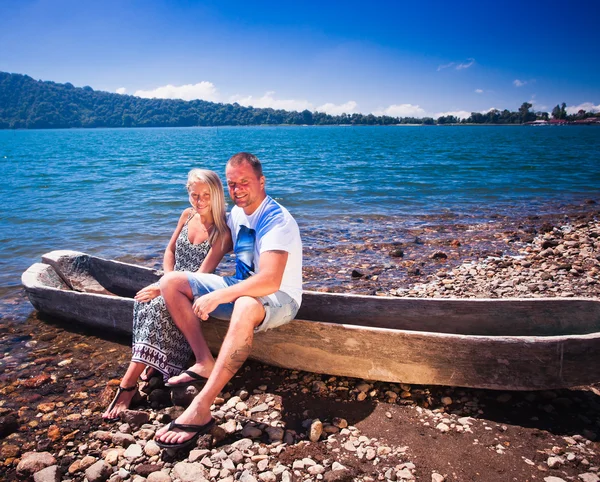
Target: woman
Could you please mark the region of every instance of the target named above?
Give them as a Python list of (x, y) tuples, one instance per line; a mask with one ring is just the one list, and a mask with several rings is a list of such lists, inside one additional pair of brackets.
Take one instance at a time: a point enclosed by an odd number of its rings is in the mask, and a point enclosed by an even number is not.
[[(187, 189), (192, 208), (187, 208), (181, 215), (177, 226), (165, 251), (163, 264), (165, 273), (173, 271), (186, 271), (213, 272), (226, 252), (230, 251), (232, 246), (231, 235), (226, 223), (224, 194), (221, 182), (217, 174), (210, 170), (194, 169), (188, 173)], [(138, 378), (146, 368), (160, 371), (165, 378), (179, 374), (185, 366), (192, 353), (186, 339), (172, 321), (160, 292), (159, 284), (155, 283), (140, 290), (135, 296), (132, 359), (113, 400), (102, 416), (107, 421), (116, 421), (119, 417), (119, 413), (128, 408), (135, 393)]]

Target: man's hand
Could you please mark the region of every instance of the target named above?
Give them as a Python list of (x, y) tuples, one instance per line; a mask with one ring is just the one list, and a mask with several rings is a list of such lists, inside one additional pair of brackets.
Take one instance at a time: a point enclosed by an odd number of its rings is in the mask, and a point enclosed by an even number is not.
[(144, 303), (148, 302), (157, 297), (161, 294), (160, 291), (160, 287), (157, 285), (150, 285), (140, 290), (134, 297), (136, 301)]
[(216, 309), (218, 305), (224, 302), (220, 299), (219, 290), (206, 294), (196, 299), (193, 304), (192, 308), (196, 316), (200, 319), (204, 321), (208, 319), (210, 313)]

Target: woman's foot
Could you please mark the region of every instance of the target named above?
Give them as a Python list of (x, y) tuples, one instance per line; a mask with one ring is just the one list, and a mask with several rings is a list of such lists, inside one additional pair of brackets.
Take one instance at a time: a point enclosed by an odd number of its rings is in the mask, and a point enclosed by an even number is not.
[(145, 382), (147, 382), (156, 374), (157, 370), (153, 367), (147, 366), (140, 376), (140, 379)]
[(119, 420), (120, 413), (129, 408), (132, 400), (136, 392), (137, 385), (130, 387), (123, 387), (119, 386), (113, 400), (107, 409), (102, 415), (103, 419), (108, 422), (113, 422)]
[(206, 380), (210, 375), (212, 368), (208, 369), (202, 365), (196, 364), (184, 371), (178, 375), (173, 377), (169, 378), (165, 386), (170, 387), (174, 387), (194, 383), (206, 381)]

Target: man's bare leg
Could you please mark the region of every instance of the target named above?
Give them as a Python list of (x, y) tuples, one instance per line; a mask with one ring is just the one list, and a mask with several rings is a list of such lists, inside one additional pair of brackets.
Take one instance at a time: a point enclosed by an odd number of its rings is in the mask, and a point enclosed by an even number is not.
[[(264, 318), (265, 312), (261, 302), (252, 297), (240, 297), (235, 303), (229, 327), (223, 342), (213, 370), (201, 392), (196, 396), (190, 405), (175, 422), (182, 424), (204, 425), (211, 420), (210, 407), (214, 400), (243, 364), (249, 355), (252, 346), (254, 330)], [(190, 433), (177, 430), (168, 431), (166, 426), (157, 431), (156, 438), (165, 443), (173, 444), (182, 443), (194, 436)]]
[[(128, 408), (135, 394), (136, 390), (132, 390), (130, 391), (121, 391), (115, 404), (111, 408), (106, 410), (102, 415), (103, 418), (109, 420), (117, 418), (121, 412)], [(136, 387), (138, 378), (146, 366), (144, 363), (136, 362), (131, 361), (125, 374), (121, 380), (120, 386), (124, 388)]]
[[(203, 335), (200, 322), (192, 310), (193, 294), (186, 274), (181, 272), (173, 272), (165, 274), (160, 282), (161, 293), (165, 301), (168, 310), (174, 322), (186, 338), (195, 356), (196, 362), (190, 369), (203, 377), (208, 378), (213, 369), (215, 362)], [(187, 375), (182, 374), (168, 379), (168, 383), (176, 383), (191, 378)]]

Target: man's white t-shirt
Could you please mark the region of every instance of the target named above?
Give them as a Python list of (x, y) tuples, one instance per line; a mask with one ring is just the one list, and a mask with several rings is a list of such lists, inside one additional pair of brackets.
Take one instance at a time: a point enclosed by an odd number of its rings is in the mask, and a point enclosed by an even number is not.
[(288, 211), (282, 206), (267, 195), (255, 212), (250, 215), (246, 215), (241, 207), (234, 206), (228, 217), (228, 225), (231, 231), (236, 259), (236, 278), (244, 279), (258, 272), (260, 254), (266, 251), (278, 250), (288, 252), (288, 257), (281, 284), (280, 290), (294, 299), (300, 307), (302, 296), (302, 244), (297, 223)]

